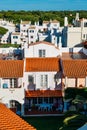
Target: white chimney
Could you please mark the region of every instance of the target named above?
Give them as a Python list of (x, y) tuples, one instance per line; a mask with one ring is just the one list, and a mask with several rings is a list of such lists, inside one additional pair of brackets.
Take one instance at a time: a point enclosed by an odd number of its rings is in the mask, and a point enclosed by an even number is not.
[(68, 18), (66, 16), (64, 19), (64, 26), (68, 26)]
[(58, 43), (60, 56), (62, 56), (62, 49), (61, 51), (62, 46), (61, 37), (59, 37), (59, 43)]
[(59, 44), (59, 48), (60, 50), (62, 46), (61, 37), (59, 37), (59, 41), (58, 46)]
[(79, 19), (79, 13), (76, 13), (76, 18), (74, 19), (78, 21)]

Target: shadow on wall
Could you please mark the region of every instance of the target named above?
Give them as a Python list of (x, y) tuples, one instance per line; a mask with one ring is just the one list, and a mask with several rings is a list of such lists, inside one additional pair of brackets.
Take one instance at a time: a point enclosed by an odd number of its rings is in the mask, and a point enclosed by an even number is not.
[(31, 83), (29, 83), (27, 87), (28, 90), (36, 90), (36, 85)]

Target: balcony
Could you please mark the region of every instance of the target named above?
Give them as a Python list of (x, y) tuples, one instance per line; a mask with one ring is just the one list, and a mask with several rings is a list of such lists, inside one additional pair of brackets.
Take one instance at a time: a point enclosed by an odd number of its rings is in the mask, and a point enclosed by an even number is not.
[[(26, 96), (25, 101), (25, 114), (30, 115), (37, 114), (35, 115), (39, 114), (37, 115), (42, 114), (61, 114), (63, 111), (63, 98), (62, 91), (60, 90), (34, 90), (28, 91), (30, 90), (26, 91), (25, 92), (25, 98)], [(59, 107), (62, 106), (61, 108)]]

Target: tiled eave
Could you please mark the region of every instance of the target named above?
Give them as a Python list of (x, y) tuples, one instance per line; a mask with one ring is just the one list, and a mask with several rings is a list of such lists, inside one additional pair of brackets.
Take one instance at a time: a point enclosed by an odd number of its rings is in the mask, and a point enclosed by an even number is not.
[(29, 91), (25, 91), (25, 96), (26, 98), (39, 97), (62, 97), (62, 91), (60, 90), (33, 90), (31, 91), (27, 90)]

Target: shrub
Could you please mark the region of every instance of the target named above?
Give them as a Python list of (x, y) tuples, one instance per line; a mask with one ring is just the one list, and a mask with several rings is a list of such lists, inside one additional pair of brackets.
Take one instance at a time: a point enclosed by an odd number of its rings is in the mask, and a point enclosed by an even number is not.
[(66, 114), (68, 117), (65, 116), (65, 118), (63, 122), (63, 126), (58, 130), (75, 130), (83, 125), (87, 122), (87, 117), (84, 115), (72, 113), (68, 113)]
[(7, 34), (5, 33), (9, 30), (8, 29), (1, 27), (0, 28), (0, 35), (2, 35)]

